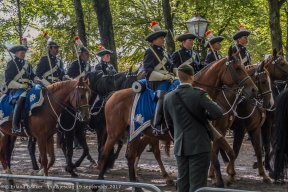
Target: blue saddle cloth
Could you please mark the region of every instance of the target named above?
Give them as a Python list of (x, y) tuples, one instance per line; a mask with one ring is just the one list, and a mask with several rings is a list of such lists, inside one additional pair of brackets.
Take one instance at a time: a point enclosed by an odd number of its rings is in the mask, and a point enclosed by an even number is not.
[[(130, 126), (128, 132), (129, 132), (129, 136), (128, 141), (130, 142), (134, 139), (147, 128), (151, 126), (151, 117), (153, 113), (155, 110), (157, 102), (154, 102), (156, 95), (155, 91), (152, 90), (147, 87), (147, 81), (145, 80), (141, 80), (141, 83), (145, 83), (146, 84), (146, 88), (144, 92), (142, 93), (135, 93), (132, 105), (130, 112)], [(174, 80), (173, 84), (171, 84), (169, 80), (167, 80), (162, 83), (157, 89), (157, 90), (170, 91), (174, 89), (180, 84), (179, 80)]]
[[(11, 113), (14, 109), (14, 107), (11, 103), (12, 99), (18, 99), (18, 97), (25, 91), (22, 89), (18, 89), (15, 93), (14, 95), (8, 94), (4, 94), (0, 99), (0, 125), (1, 125), (9, 120), (9, 117)], [(39, 85), (37, 84), (29, 90), (26, 96), (25, 106), (24, 104), (25, 109), (29, 111), (29, 116), (33, 115), (32, 114), (32, 110), (37, 107), (39, 107), (43, 104), (44, 100), (42, 93), (41, 85)]]

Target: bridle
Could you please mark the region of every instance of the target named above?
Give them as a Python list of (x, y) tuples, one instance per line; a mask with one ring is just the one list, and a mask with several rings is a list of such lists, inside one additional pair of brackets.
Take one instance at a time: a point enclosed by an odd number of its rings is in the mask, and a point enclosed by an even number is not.
[(285, 85), (284, 89), (283, 89), (284, 91), (287, 87), (288, 81), (288, 73), (282, 69), (280, 69), (282, 68), (278, 66), (277, 62), (280, 61), (281, 58), (282, 60), (281, 56), (279, 56), (275, 59), (271, 61), (273, 62), (271, 62), (274, 67), (274, 78), (275, 76), (275, 67), (280, 73), (280, 74), (286, 77), (286, 80), (274, 80), (273, 85), (277, 90), (278, 94), (282, 93), (281, 92), (278, 86), (277, 85), (277, 84), (281, 84)]
[(231, 66), (231, 63), (236, 63), (240, 61), (241, 60), (237, 57), (233, 55), (231, 60), (228, 60), (228, 57), (226, 57), (226, 67), (225, 71), (222, 76), (221, 79), (222, 82), (228, 68), (234, 81), (237, 85), (237, 87), (235, 88), (230, 88), (225, 85), (221, 86), (223, 87), (218, 87), (212, 86), (196, 81), (194, 81), (194, 82), (207, 87), (221, 91), (235, 91), (237, 95), (240, 95), (242, 92), (243, 91), (245, 82), (252, 78), (249, 75), (240, 81), (238, 77), (237, 77), (235, 69), (234, 70)]
[[(265, 75), (266, 73), (266, 71), (264, 70), (260, 72), (259, 69), (260, 65), (258, 65), (256, 69), (256, 71), (254, 75), (255, 75), (255, 83), (258, 89), (260, 94), (257, 95), (256, 99), (262, 101), (263, 101), (264, 97), (267, 95), (271, 94), (272, 90), (271, 89), (267, 91), (263, 92), (261, 88), (260, 83), (259, 76), (263, 74)], [(268, 74), (267, 75), (268, 77)]]

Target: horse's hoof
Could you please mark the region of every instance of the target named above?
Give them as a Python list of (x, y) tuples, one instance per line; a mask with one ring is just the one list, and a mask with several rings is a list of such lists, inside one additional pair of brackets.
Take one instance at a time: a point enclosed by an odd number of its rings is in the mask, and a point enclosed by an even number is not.
[(13, 179), (8, 179), (9, 185), (12, 186), (10, 185), (14, 186), (14, 184), (15, 184)]
[(135, 192), (144, 192), (142, 188), (136, 187), (135, 190)]
[(230, 186), (233, 182), (229, 181), (230, 180), (225, 180), (224, 182), (226, 186)]
[(263, 183), (271, 184), (272, 183), (270, 179), (268, 178), (264, 179), (263, 178)]
[(174, 186), (175, 185), (173, 180), (170, 180), (166, 181), (167, 186)]
[(214, 183), (210, 186), (217, 188), (224, 188), (224, 184), (220, 184)]
[(91, 191), (95, 192), (99, 190), (97, 189), (102, 189), (100, 187), (102, 186), (95, 184), (94, 183), (91, 187)]
[(44, 170), (42, 169), (36, 174), (39, 176), (43, 176), (44, 174)]
[(253, 169), (257, 169), (258, 167), (257, 161), (256, 163), (255, 161), (252, 167)]
[(274, 179), (274, 172), (272, 170), (270, 173), (270, 170), (268, 176), (272, 179)]
[(94, 164), (91, 166), (95, 169), (100, 170), (100, 165), (98, 164)]
[(78, 178), (78, 175), (76, 173), (72, 173), (71, 176), (73, 178)]

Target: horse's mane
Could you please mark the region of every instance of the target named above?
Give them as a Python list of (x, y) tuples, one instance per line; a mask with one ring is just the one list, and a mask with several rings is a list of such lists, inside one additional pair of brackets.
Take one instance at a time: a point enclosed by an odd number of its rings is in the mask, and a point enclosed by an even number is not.
[(225, 57), (221, 59), (220, 59), (215, 62), (208, 65), (207, 65), (199, 71), (194, 75), (195, 79), (198, 75), (199, 77), (199, 74), (204, 73), (210, 68), (213, 66), (217, 65), (218, 63), (223, 62), (221, 61), (225, 59)]
[(276, 101), (275, 118), (275, 127), (274, 142), (275, 140), (273, 147), (275, 150), (274, 175), (275, 182), (276, 181), (280, 179), (283, 179), (284, 175), (284, 169), (287, 165), (288, 147), (287, 138), (288, 140), (288, 89), (286, 89), (278, 96)]
[(48, 88), (51, 92), (55, 92), (63, 88), (64, 87), (69, 87), (74, 86), (76, 82), (79, 82), (75, 80), (70, 80), (68, 81), (64, 81), (58, 82), (48, 86)]

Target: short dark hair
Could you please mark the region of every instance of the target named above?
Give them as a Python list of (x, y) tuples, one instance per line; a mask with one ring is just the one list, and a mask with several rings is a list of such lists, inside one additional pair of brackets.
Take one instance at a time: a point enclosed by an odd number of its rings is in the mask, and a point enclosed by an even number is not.
[(178, 75), (179, 79), (181, 82), (184, 81), (188, 81), (190, 76), (190, 75), (178, 70)]

